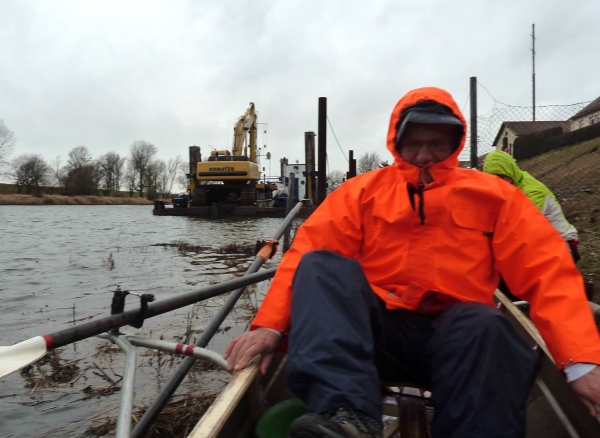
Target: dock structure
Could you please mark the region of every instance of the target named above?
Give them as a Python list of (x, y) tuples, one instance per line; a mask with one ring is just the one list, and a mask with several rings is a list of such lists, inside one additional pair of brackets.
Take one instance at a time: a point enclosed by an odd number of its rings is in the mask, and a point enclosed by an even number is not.
[(179, 216), (225, 218), (226, 217), (265, 217), (282, 218), (286, 216), (286, 209), (278, 207), (261, 207), (253, 205), (220, 204), (205, 206), (197, 206), (185, 208), (166, 207), (163, 201), (155, 201), (153, 215), (158, 216)]

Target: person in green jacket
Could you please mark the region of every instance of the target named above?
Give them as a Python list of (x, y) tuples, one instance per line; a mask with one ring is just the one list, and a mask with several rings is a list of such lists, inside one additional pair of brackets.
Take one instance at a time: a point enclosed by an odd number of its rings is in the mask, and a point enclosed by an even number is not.
[(496, 175), (522, 190), (526, 195), (538, 208), (550, 222), (569, 245), (574, 261), (577, 262), (580, 258), (577, 247), (579, 243), (577, 229), (567, 221), (555, 196), (546, 186), (527, 172), (520, 169), (513, 157), (507, 153), (502, 151), (493, 151), (487, 155), (483, 167), (483, 171), (490, 174)]

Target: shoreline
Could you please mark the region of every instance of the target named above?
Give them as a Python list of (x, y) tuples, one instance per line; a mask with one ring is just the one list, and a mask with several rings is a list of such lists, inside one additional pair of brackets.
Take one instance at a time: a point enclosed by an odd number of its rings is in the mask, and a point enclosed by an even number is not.
[(0, 206), (5, 205), (153, 205), (155, 201), (150, 201), (146, 199), (137, 197), (130, 198), (128, 197), (90, 196), (77, 196), (49, 195), (45, 194), (38, 196), (23, 194), (0, 194)]

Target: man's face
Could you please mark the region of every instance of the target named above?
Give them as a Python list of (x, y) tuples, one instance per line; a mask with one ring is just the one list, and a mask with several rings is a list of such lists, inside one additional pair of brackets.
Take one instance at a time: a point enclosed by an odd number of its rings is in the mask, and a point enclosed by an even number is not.
[(454, 151), (456, 144), (453, 127), (445, 124), (425, 124), (409, 123), (405, 129), (400, 141), (400, 154), (403, 160), (411, 164), (419, 167), (423, 167), (429, 163), (435, 163), (443, 161), (449, 157)]

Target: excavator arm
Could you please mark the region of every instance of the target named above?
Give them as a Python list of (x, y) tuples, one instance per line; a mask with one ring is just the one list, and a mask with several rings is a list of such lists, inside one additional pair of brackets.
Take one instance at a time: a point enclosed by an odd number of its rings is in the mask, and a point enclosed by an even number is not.
[[(236, 156), (247, 155), (252, 162), (256, 162), (256, 118), (255, 105), (251, 101), (250, 106), (242, 116), (238, 120), (234, 126), (234, 140), (232, 150), (232, 155)], [(246, 133), (248, 132), (250, 138), (249, 142), (250, 150), (248, 155), (245, 149), (246, 144)]]

